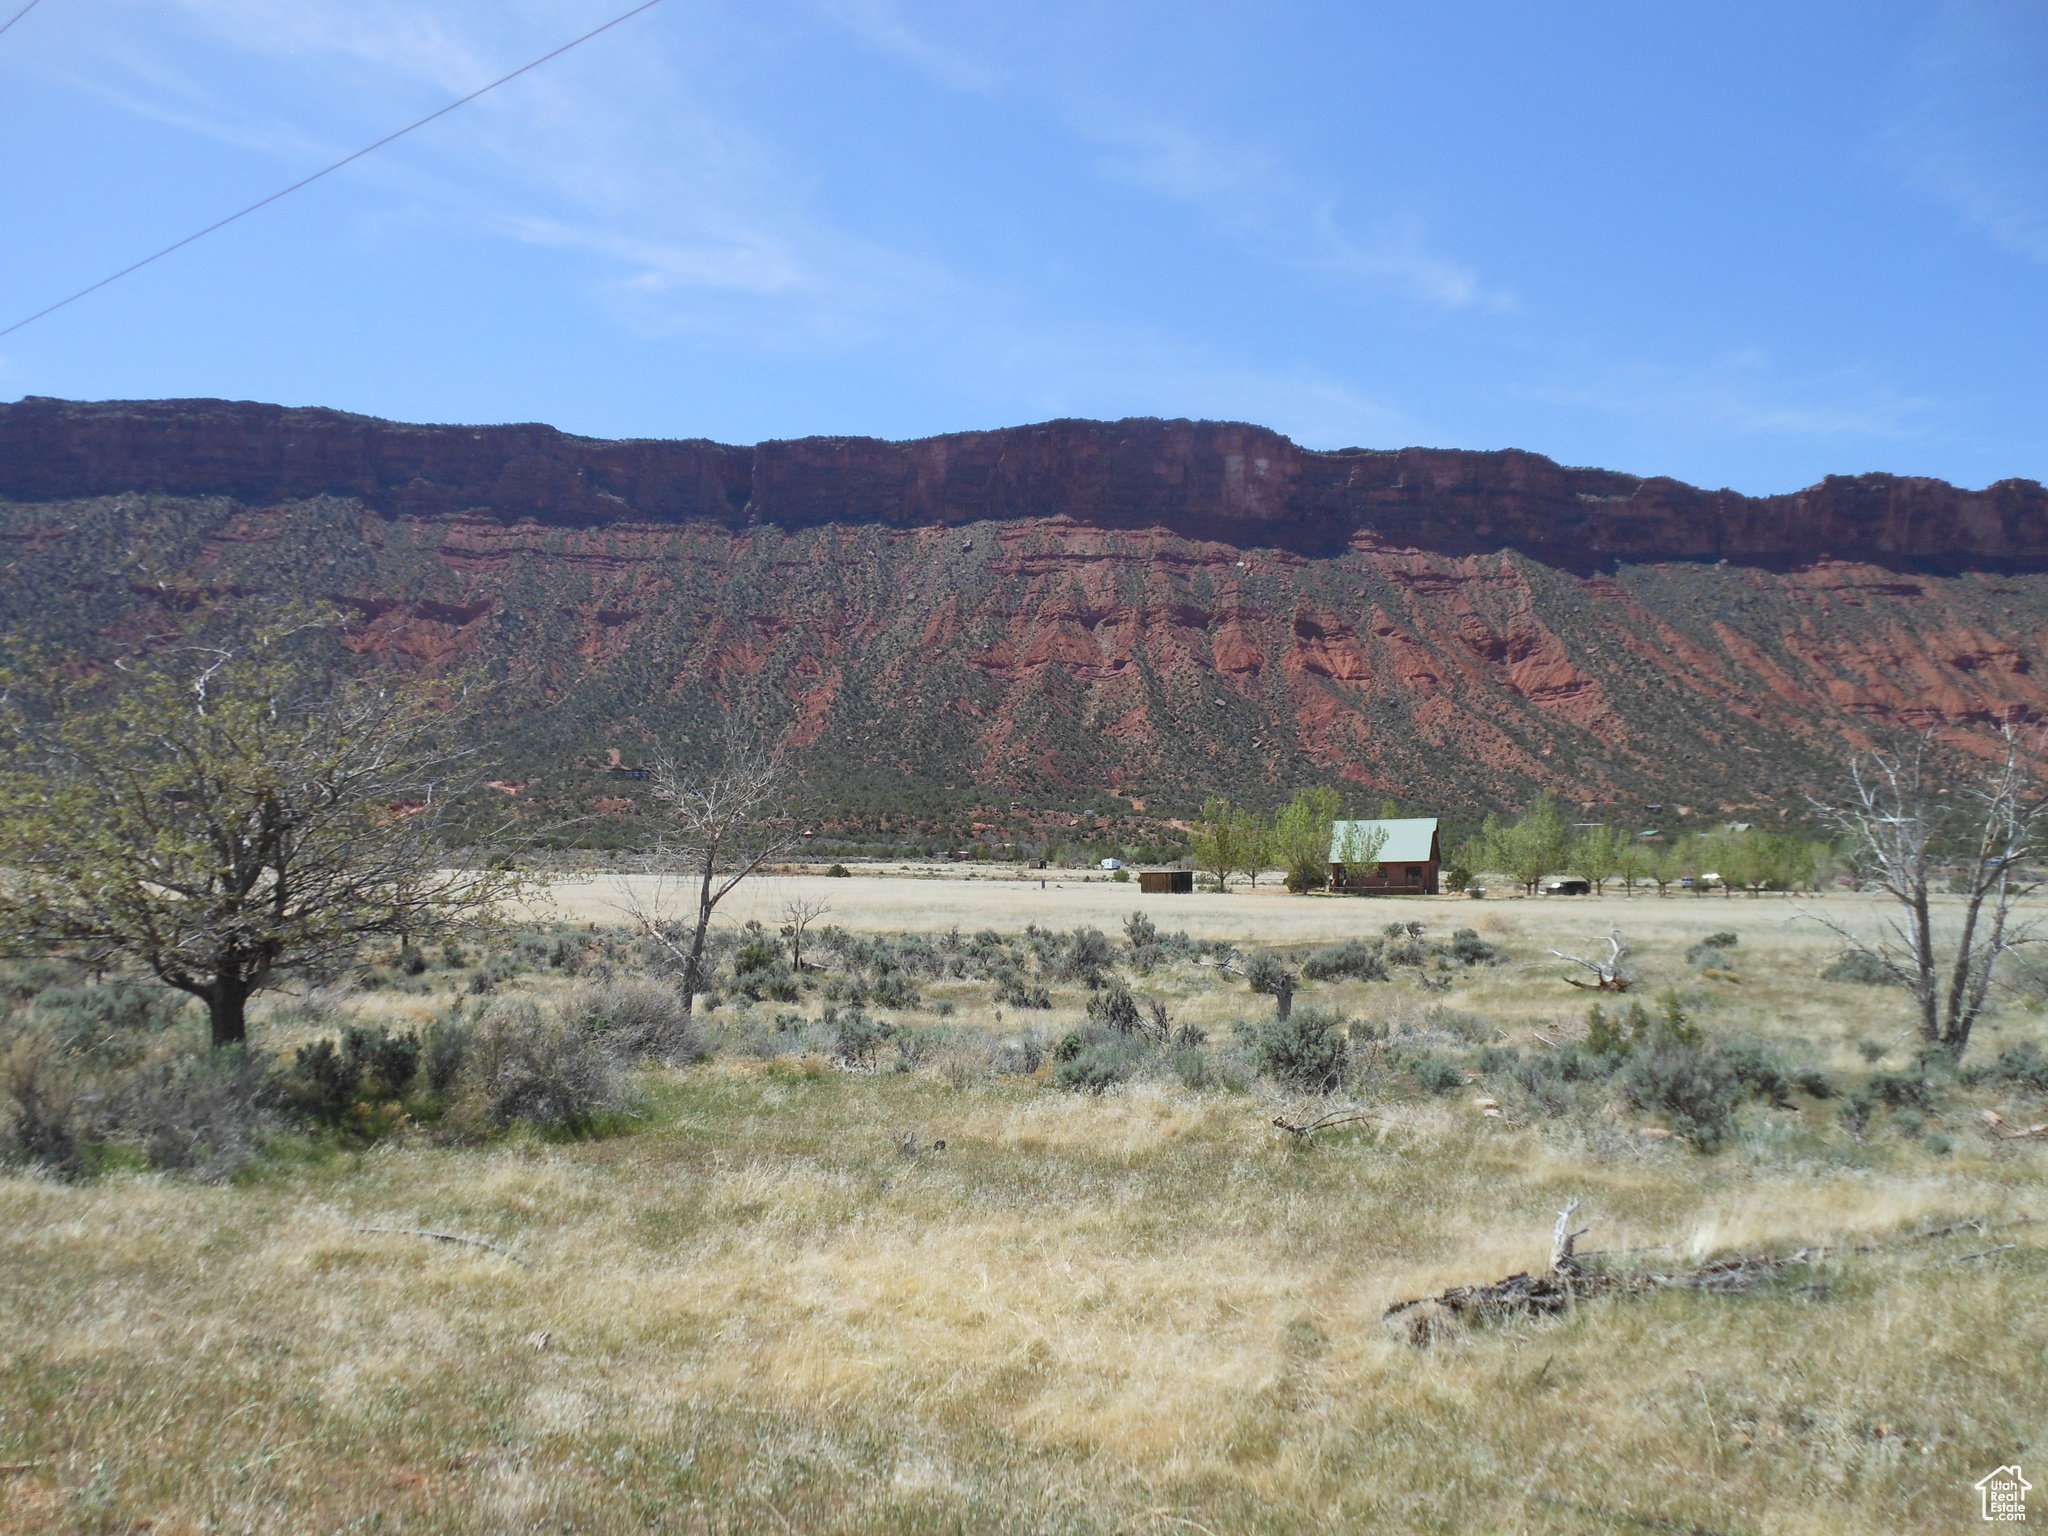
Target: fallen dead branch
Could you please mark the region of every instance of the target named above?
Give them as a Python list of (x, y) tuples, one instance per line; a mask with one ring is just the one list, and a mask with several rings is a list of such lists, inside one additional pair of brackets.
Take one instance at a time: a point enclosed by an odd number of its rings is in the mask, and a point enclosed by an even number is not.
[(427, 1229), (398, 1229), (379, 1226), (357, 1226), (353, 1230), (362, 1233), (389, 1235), (405, 1235), (447, 1243), (472, 1245), (492, 1251), (530, 1271), (533, 1266), (501, 1246), (484, 1239)]
[[(1437, 1295), (1401, 1301), (1387, 1309), (1386, 1319), (1405, 1318), (1393, 1328), (1410, 1342), (1426, 1345), (1458, 1323), (1555, 1314), (1584, 1299), (1613, 1294), (1636, 1295), (1667, 1289), (1692, 1289), (1728, 1294), (1744, 1292), (1796, 1268), (1819, 1264), (1832, 1256), (1865, 1255), (1966, 1233), (1986, 1234), (2034, 1224), (2039, 1218), (2024, 1216), (1995, 1224), (1980, 1216), (1871, 1243), (1804, 1247), (1788, 1255), (1738, 1255), (1715, 1260), (1687, 1270), (1619, 1274), (1582, 1269), (1584, 1260), (1671, 1251), (1677, 1243), (1577, 1253), (1572, 1246), (1584, 1232), (1567, 1229), (1577, 1201), (1570, 1201), (1561, 1213), (1553, 1235), (1554, 1267), (1543, 1276), (1516, 1274), (1489, 1285), (1455, 1287)], [(1933, 1260), (1935, 1264), (1963, 1263), (2019, 1248), (2019, 1243), (2005, 1243), (1976, 1252)], [(1826, 1293), (1826, 1284), (1806, 1288)]]
[(1988, 1108), (1980, 1112), (1990, 1134), (2003, 1139), (2025, 1139), (2048, 1140), (2048, 1123), (2041, 1123), (2022, 1128), (2014, 1125), (1996, 1111)]
[(1713, 1260), (1686, 1271), (1623, 1274), (1584, 1270), (1574, 1251), (1575, 1241), (1589, 1229), (1571, 1230), (1569, 1223), (1579, 1204), (1572, 1198), (1559, 1213), (1553, 1234), (1553, 1266), (1540, 1276), (1520, 1272), (1490, 1284), (1454, 1287), (1435, 1295), (1404, 1300), (1389, 1307), (1384, 1316), (1397, 1335), (1418, 1346), (1435, 1341), (1457, 1325), (1563, 1313), (1582, 1300), (1608, 1295), (1640, 1295), (1675, 1288), (1735, 1295), (1782, 1276), (1789, 1269), (1812, 1262), (1813, 1252), (1804, 1248), (1789, 1256), (1739, 1255)]
[(1283, 1117), (1275, 1117), (1272, 1123), (1275, 1127), (1288, 1132), (1300, 1140), (1305, 1140), (1317, 1132), (1373, 1118), (1378, 1112), (1370, 1108), (1347, 1108), (1332, 1110), (1299, 1123), (1291, 1122)]
[(1569, 976), (1564, 978), (1568, 984), (1581, 989), (1620, 992), (1626, 992), (1635, 978), (1623, 962), (1628, 950), (1617, 928), (1611, 929), (1606, 941), (1611, 949), (1606, 960), (1590, 960), (1554, 949), (1547, 951), (1553, 955), (1592, 972), (1597, 980), (1588, 983)]
[(1984, 1250), (1950, 1258), (1947, 1262), (1954, 1263), (1962, 1263), (1990, 1256), (2020, 1247), (2019, 1243), (2006, 1243)]
[(1454, 1287), (1439, 1294), (1397, 1302), (1384, 1315), (1390, 1320), (1400, 1316), (1404, 1321), (1390, 1325), (1409, 1342), (1419, 1345), (1431, 1343), (1458, 1324), (1560, 1314), (1583, 1300), (1612, 1295), (1643, 1295), (1665, 1290), (1686, 1289), (1736, 1295), (1782, 1277), (1787, 1270), (1810, 1262), (1806, 1249), (1789, 1256), (1738, 1255), (1711, 1261), (1692, 1269), (1670, 1273), (1613, 1274), (1580, 1270), (1577, 1266), (1554, 1269), (1541, 1276), (1520, 1273), (1487, 1285)]

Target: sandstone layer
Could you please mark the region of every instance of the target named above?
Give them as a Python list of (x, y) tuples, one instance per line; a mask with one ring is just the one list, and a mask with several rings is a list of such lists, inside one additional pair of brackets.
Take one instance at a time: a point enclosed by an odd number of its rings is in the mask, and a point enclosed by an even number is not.
[(1761, 500), (1554, 463), (1529, 453), (1307, 451), (1255, 426), (1180, 422), (1068, 422), (904, 443), (826, 438), (734, 448), (707, 442), (596, 442), (537, 427), (413, 427), (318, 411), (210, 401), (93, 405), (31, 400), (0, 408), (0, 616), (10, 632), (89, 649), (140, 632), (199, 588), (237, 600), (306, 595), (346, 605), (353, 649), (392, 667), (478, 667), (501, 682), (505, 781), (611, 803), (604, 765), (702, 741), (715, 710), (741, 702), (774, 720), (827, 794), (849, 805), (1087, 800), (1111, 792), (1167, 809), (1216, 791), (1267, 802), (1314, 778), (1453, 812), (1520, 803), (1546, 784), (1590, 804), (1795, 811), (1845, 752), (1892, 728), (1931, 729), (1979, 750), (2000, 723), (2048, 718), (2048, 497), (2031, 481), (1966, 492), (1939, 482), (1867, 474)]
[(1725, 559), (1779, 565), (1831, 558), (1937, 566), (2029, 566), (2048, 561), (2048, 494), (2038, 482), (2011, 479), (1974, 492), (1936, 480), (1878, 474), (1833, 477), (1796, 494), (1757, 498), (1602, 470), (1566, 468), (1536, 454), (1422, 449), (1307, 451), (1272, 431), (1245, 424), (1156, 420), (1066, 421), (897, 443), (863, 438), (812, 438), (739, 447), (703, 441), (598, 441), (540, 426), (410, 426), (327, 410), (208, 400), (82, 404), (34, 397), (0, 408), (0, 498), (41, 502), (145, 491), (265, 504), (342, 495), (389, 516), (474, 511), (559, 525), (708, 521), (730, 528), (873, 524), (892, 528), (1065, 516), (1108, 530), (1163, 529), (1184, 537), (1329, 555), (1361, 540), (1459, 554), (1510, 548), (1573, 570), (1622, 561)]

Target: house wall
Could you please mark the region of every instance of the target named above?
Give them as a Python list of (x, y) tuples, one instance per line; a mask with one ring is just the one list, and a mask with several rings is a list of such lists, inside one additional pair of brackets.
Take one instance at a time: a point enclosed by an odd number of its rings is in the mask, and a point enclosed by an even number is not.
[[(1357, 893), (1439, 894), (1440, 859), (1434, 858), (1420, 863), (1382, 864), (1373, 875), (1347, 875), (1344, 864), (1331, 864), (1330, 869), (1332, 889)], [(1411, 870), (1416, 877), (1410, 880)]]

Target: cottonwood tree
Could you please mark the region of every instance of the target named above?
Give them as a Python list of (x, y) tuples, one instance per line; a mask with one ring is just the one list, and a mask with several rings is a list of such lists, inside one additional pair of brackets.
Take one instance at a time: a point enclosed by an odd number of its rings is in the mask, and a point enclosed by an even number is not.
[(1667, 895), (1669, 887), (1679, 882), (1693, 872), (1692, 838), (1681, 838), (1669, 842), (1657, 850), (1648, 876), (1655, 884), (1660, 897)]
[(1232, 824), (1232, 843), (1235, 859), (1234, 868), (1246, 876), (1250, 888), (1256, 890), (1258, 877), (1264, 871), (1273, 852), (1273, 828), (1268, 818), (1252, 810), (1239, 807), (1234, 813)]
[(1545, 789), (1521, 819), (1509, 824), (1489, 814), (1480, 835), (1483, 866), (1508, 874), (1531, 895), (1543, 877), (1558, 870), (1566, 861), (1568, 828), (1553, 791)]
[(1625, 891), (1631, 895), (1637, 886), (1652, 878), (1657, 862), (1656, 854), (1650, 847), (1634, 838), (1626, 838), (1617, 850), (1614, 862), (1614, 874), (1623, 881)]
[[(1950, 770), (1936, 757), (1933, 743), (1924, 737), (1910, 750), (1851, 757), (1843, 794), (1814, 808), (1847, 842), (1849, 862), (1861, 879), (1882, 891), (1897, 907), (1878, 938), (1869, 941), (1832, 916), (1804, 913), (1839, 936), (1849, 950), (1871, 957), (1914, 995), (1919, 1033), (1927, 1046), (1960, 1060), (1986, 1003), (2000, 957), (2034, 939), (2039, 916), (2022, 917), (2017, 908), (2039, 885), (2028, 866), (2041, 850), (2048, 805), (2028, 767), (2019, 734), (2008, 726), (1996, 758)], [(1932, 890), (1942, 877), (1961, 900), (1959, 923), (1939, 924)]]
[(1332, 829), (1332, 846), (1326, 856), (1332, 862), (1342, 865), (1347, 878), (1369, 878), (1380, 871), (1380, 856), (1388, 839), (1388, 834), (1383, 826), (1362, 827), (1357, 821), (1350, 821), (1339, 838)]
[(1214, 875), (1219, 893), (1226, 890), (1230, 874), (1237, 871), (1240, 861), (1240, 842), (1247, 815), (1226, 798), (1213, 797), (1204, 802), (1200, 820), (1192, 830), (1190, 841), (1190, 858), (1197, 868)]
[(789, 854), (800, 842), (800, 831), (787, 803), (795, 787), (794, 772), (780, 749), (743, 715), (730, 712), (721, 728), (712, 763), (702, 769), (686, 767), (671, 756), (656, 761), (649, 778), (666, 824), (662, 840), (646, 860), (645, 888), (625, 887), (624, 909), (639, 931), (666, 950), (679, 967), (686, 1014), (710, 981), (703, 958), (715, 909), (726, 896), (765, 865)]
[(1288, 889), (1299, 895), (1327, 884), (1333, 827), (1343, 812), (1342, 800), (1335, 789), (1315, 785), (1297, 791), (1292, 801), (1275, 812), (1272, 834), (1272, 850), (1285, 873)]
[(0, 931), (24, 950), (136, 965), (207, 1005), (213, 1047), (246, 1041), (248, 999), (288, 976), (322, 972), (353, 957), (365, 940), (394, 936), (418, 943), (482, 921), (523, 882), (502, 868), (449, 868), (442, 836), (477, 773), (472, 753), (451, 743), (463, 710), (422, 685), (381, 679), (334, 679), (307, 659), (307, 625), (277, 625), (221, 645), (173, 644), (93, 670), (35, 665), (8, 673), (0, 728)]
[(1595, 824), (1580, 829), (1571, 840), (1566, 862), (1573, 870), (1591, 883), (1596, 893), (1604, 894), (1604, 884), (1618, 873), (1618, 866), (1626, 838), (1612, 827), (1604, 824)]

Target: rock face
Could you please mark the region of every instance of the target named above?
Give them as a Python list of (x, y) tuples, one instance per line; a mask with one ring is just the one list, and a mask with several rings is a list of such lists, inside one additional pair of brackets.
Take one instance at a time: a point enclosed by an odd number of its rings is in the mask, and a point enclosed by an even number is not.
[(849, 805), (1120, 793), (1168, 807), (1222, 791), (1262, 804), (1317, 778), (1451, 812), (1520, 803), (1546, 785), (1585, 802), (1795, 810), (1845, 751), (1889, 725), (1932, 729), (1979, 746), (2000, 722), (2048, 719), (2048, 496), (2032, 481), (1967, 492), (1938, 482), (1865, 475), (1766, 500), (1554, 464), (1530, 453), (1306, 451), (1256, 426), (1181, 422), (1064, 422), (906, 443), (832, 438), (734, 448), (707, 442), (594, 442), (539, 427), (411, 427), (324, 411), (208, 401), (87, 405), (32, 399), (0, 410), (0, 627), (86, 649), (140, 633), (189, 593), (332, 598), (357, 616), (348, 644), (394, 667), (475, 666), (502, 680), (507, 781), (551, 781), (593, 806), (617, 787), (577, 789), (618, 750), (630, 761), (702, 737), (712, 711), (738, 701), (776, 721), (821, 788)]
[(410, 426), (323, 410), (206, 400), (83, 404), (34, 397), (0, 408), (0, 498), (49, 502), (143, 491), (265, 505), (324, 496), (352, 497), (380, 514), (424, 516), (470, 511), (561, 526), (708, 521), (729, 528), (872, 524), (893, 528), (1066, 516), (1090, 525), (1327, 556), (1360, 541), (1460, 555), (1509, 548), (1575, 571), (1623, 562), (1720, 559), (1780, 566), (1832, 558), (1950, 568), (2048, 563), (2048, 494), (2038, 482), (2011, 480), (1972, 493), (1935, 480), (1876, 475), (1833, 477), (1794, 495), (1754, 498), (1599, 470), (1564, 468), (1534, 453), (1421, 450), (1309, 452), (1268, 430), (1240, 424), (1157, 420), (1069, 421), (895, 443), (863, 438), (815, 438), (738, 448), (704, 441), (594, 441), (535, 425), (484, 427)]

